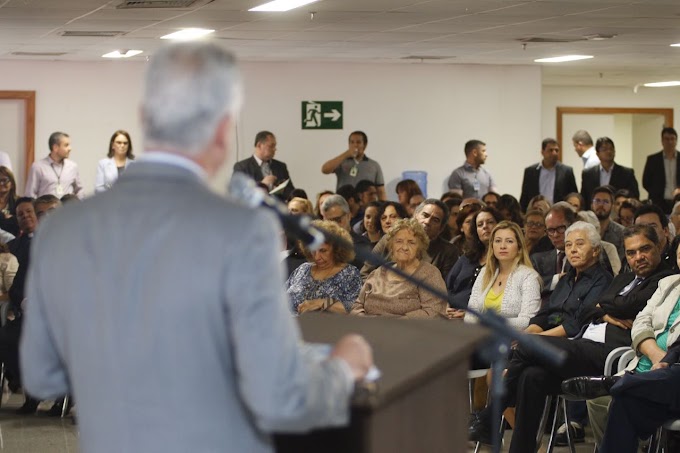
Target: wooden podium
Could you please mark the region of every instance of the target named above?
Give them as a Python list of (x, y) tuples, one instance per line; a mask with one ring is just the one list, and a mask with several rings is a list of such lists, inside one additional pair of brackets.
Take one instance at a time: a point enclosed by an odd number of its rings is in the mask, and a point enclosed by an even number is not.
[(353, 398), (350, 426), (343, 428), (318, 430), (302, 435), (275, 435), (277, 453), (408, 453), (453, 453), (467, 451), (467, 425), (469, 414), (467, 375), (469, 358), (474, 348), (489, 332), (478, 326), (465, 325), (460, 321), (436, 320), (404, 320), (318, 314), (311, 314), (298, 318), (305, 341), (332, 343), (344, 334), (352, 332), (364, 335), (373, 347), (375, 362), (383, 376), (374, 384), (357, 389)]

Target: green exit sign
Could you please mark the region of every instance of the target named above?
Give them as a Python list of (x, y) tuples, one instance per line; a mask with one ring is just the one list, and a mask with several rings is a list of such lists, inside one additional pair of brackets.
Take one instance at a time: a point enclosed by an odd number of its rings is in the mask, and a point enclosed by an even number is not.
[(302, 129), (343, 129), (343, 101), (302, 101)]

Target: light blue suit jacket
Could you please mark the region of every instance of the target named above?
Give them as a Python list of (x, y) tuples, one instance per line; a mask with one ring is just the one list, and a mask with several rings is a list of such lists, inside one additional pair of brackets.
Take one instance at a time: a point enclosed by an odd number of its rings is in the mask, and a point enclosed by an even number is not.
[[(95, 192), (102, 192), (111, 188), (118, 178), (118, 170), (113, 158), (106, 158), (100, 160), (98, 163), (95, 181)], [(131, 161), (130, 159), (126, 159), (126, 168)]]
[(270, 214), (241, 207), (212, 193), (194, 173), (178, 166), (140, 161), (129, 167), (111, 190), (53, 213), (42, 225), (34, 240), (32, 265), (27, 283), (27, 310), (20, 350), (24, 384), (29, 393), (43, 400), (72, 392), (78, 405), (81, 450), (85, 452), (268, 452), (273, 450), (270, 431), (303, 431), (317, 426), (347, 423), (352, 383), (345, 364), (336, 359), (323, 361), (302, 348), (299, 330), (289, 312), (283, 288), (283, 273), (278, 259), (280, 234)]

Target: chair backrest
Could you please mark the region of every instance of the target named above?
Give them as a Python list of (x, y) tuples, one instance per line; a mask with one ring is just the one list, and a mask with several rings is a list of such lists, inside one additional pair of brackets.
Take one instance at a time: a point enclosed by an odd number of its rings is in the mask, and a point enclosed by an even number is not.
[(605, 363), (604, 370), (604, 374), (607, 376), (611, 376), (613, 373), (613, 368), (615, 363), (617, 363), (617, 372), (623, 371), (630, 362), (632, 360), (635, 358), (635, 351), (630, 347), (620, 347), (613, 350), (609, 353)]

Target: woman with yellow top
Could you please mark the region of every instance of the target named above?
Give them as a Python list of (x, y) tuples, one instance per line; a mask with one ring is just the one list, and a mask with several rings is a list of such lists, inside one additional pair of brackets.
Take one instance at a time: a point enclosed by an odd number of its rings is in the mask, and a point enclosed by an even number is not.
[[(509, 221), (502, 221), (493, 229), (487, 253), (486, 264), (482, 269), (473, 286), (468, 307), (480, 311), (494, 310), (508, 320), (508, 324), (518, 330), (524, 330), (529, 324), (530, 319), (535, 316), (541, 306), (540, 291), (541, 279), (538, 273), (532, 268), (523, 234), (520, 228), (516, 223)], [(477, 318), (467, 312), (464, 319), (465, 322), (477, 322)]]

